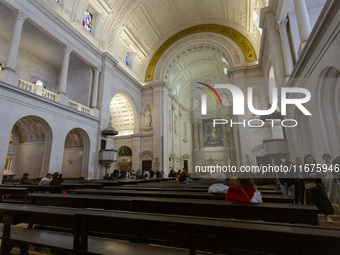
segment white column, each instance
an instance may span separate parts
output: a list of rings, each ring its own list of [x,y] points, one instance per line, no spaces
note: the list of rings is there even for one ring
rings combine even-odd
[[[278,22],[279,26],[279,29],[281,41],[282,49],[283,56],[285,69],[286,73],[286,77],[290,75],[292,73],[293,67],[293,61],[289,43],[287,31],[287,20],[282,20]]]
[[[163,101],[163,86],[162,84],[158,84],[153,86],[153,113],[152,117],[153,135],[153,166],[152,166],[154,170],[160,170],[161,165],[163,160],[162,156],[163,152]]]
[[[69,60],[70,54],[72,50],[70,47],[66,46],[64,48],[64,54],[62,67],[60,76],[59,89],[59,94],[66,94],[66,90],[67,80],[69,65]]]
[[[133,170],[137,171],[140,167],[139,168],[140,162],[140,136],[134,136],[133,139],[133,145],[132,152],[133,150],[132,158],[133,156],[132,163],[132,170]]]
[[[278,87],[279,87],[283,86],[286,75],[286,73],[284,69],[284,63],[280,38],[280,36],[276,26],[277,22],[275,16],[271,13],[272,14],[268,15],[267,22],[267,28],[269,33],[270,49],[271,52],[273,57],[273,64],[275,71],[276,69],[275,75],[276,73],[276,80]]]
[[[92,88],[92,94],[91,107],[93,108],[97,108],[98,89],[99,75],[99,74],[101,70],[99,68],[95,67],[93,68],[92,68],[94,72],[94,78]]]
[[[16,18],[13,32],[7,56],[6,64],[6,68],[15,71],[17,58],[19,49],[20,41],[21,36],[22,32],[23,23],[27,17],[22,12],[18,10]]]
[[[301,42],[304,43],[308,38],[311,32],[311,28],[308,14],[306,6],[305,0],[294,0],[294,3],[296,15]]]

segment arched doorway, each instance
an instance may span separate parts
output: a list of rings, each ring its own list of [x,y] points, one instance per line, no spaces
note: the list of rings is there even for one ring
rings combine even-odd
[[[132,170],[132,151],[130,147],[126,146],[123,146],[119,148],[118,153],[118,160],[117,158],[119,170],[125,170],[129,172]]]
[[[65,141],[65,147],[64,152],[62,172],[64,177],[85,177],[88,169],[88,160],[89,144],[89,140],[88,136],[84,130],[77,128],[71,130],[67,135]]]
[[[15,174],[15,178],[20,178],[25,172],[29,173],[29,178],[36,178],[44,176],[48,172],[50,157],[52,134],[50,126],[42,118],[35,116],[27,116],[22,118],[15,123],[9,136],[10,138],[5,168],[4,177],[7,174]]]
[[[139,168],[139,139],[134,139],[133,134],[137,133],[139,132],[138,115],[134,103],[128,95],[121,93],[117,93],[112,99],[110,105],[110,114],[114,128],[120,133],[116,136],[112,137],[108,137],[107,148],[112,149],[116,149],[118,152],[118,156],[117,161],[113,164],[111,169],[131,170],[133,168],[134,170]],[[124,151],[125,145],[130,151],[134,150],[134,154],[128,156],[119,152]]]

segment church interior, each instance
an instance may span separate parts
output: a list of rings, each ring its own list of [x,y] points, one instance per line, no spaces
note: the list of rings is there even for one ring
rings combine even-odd
[[[72,254],[216,254],[303,254],[329,254],[340,250],[340,132],[340,1],[333,0],[60,0],[0,0],[0,99],[2,126],[0,133],[0,194],[24,195],[24,204],[34,203],[28,207],[12,208],[12,203],[0,203],[2,241],[1,254],[10,254],[7,245],[12,243],[6,231],[15,223],[48,225],[42,220],[36,220],[28,213],[54,218],[56,227],[76,225],[72,231],[74,239],[67,239],[64,249]],[[298,166],[298,157],[307,165],[308,155],[332,176],[335,197],[330,198],[334,214],[322,213],[317,203],[306,204],[308,194],[300,201],[281,193],[278,172],[263,174],[254,180],[262,194],[263,205],[278,202],[272,207],[239,208],[227,214],[217,208],[194,207],[194,198],[206,199],[208,187],[217,179],[217,169],[229,169],[226,174],[229,181],[238,176],[232,169],[260,169],[264,166]],[[54,191],[86,196],[90,202],[74,200],[74,208],[98,208],[108,210],[133,211],[128,214],[114,216],[98,212],[54,210],[48,207],[72,203],[58,200]],[[33,182],[56,172],[63,174],[63,189],[47,190],[29,187],[7,186],[27,173]],[[156,183],[156,176],[147,176],[139,185],[103,180],[105,176],[114,175],[116,171],[132,176],[157,171],[164,180]],[[103,233],[113,226],[121,228],[113,237],[133,241],[127,246],[125,242],[112,243]],[[130,195],[131,201],[123,200],[115,207],[106,205],[100,196],[115,194],[117,201]],[[20,231],[14,228],[11,234],[21,236],[13,243],[38,244],[25,239]],[[188,178],[183,186],[170,177],[173,170],[181,180],[181,170]],[[152,250],[139,244],[143,236],[154,245]],[[176,215],[178,210],[184,212],[175,219],[163,219],[162,213]],[[20,212],[33,222],[16,220]],[[190,216],[207,216],[210,209],[209,219],[196,220]],[[194,188],[197,194],[175,195],[170,192],[195,193],[189,188]],[[99,187],[108,193],[97,193],[90,189]],[[101,253],[96,239],[108,250]],[[324,180],[323,187],[329,196],[330,188]],[[52,199],[38,193],[51,191]],[[276,216],[286,211],[288,220]],[[103,231],[102,235],[86,238],[91,234]],[[157,244],[157,234],[166,240]],[[288,179],[302,177],[294,172]],[[41,212],[33,206],[45,206]],[[94,226],[94,222],[103,225],[102,229]],[[263,241],[253,236],[259,232]],[[289,154],[291,163],[283,160]],[[290,247],[283,251],[277,245]],[[58,226],[63,214],[65,221]],[[162,205],[161,197],[168,203]],[[153,218],[146,213],[155,213]]]

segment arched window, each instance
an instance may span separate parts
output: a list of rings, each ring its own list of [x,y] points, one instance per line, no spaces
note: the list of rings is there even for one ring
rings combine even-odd
[[[131,68],[133,67],[133,64],[135,59],[137,55],[137,52],[133,51],[128,51],[125,58],[125,64]]]
[[[85,27],[89,32],[92,32],[92,21],[93,15],[87,10],[86,9],[84,16],[82,24],[84,28]]]
[[[129,66],[130,56],[129,52],[127,52],[125,60],[125,64],[128,66]]]

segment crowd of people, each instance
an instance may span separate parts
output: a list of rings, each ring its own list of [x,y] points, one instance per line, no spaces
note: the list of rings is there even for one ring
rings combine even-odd
[[[340,182],[339,177],[333,174],[337,172],[333,170],[335,166],[340,167],[340,156],[331,162],[331,155],[327,153],[322,156],[324,161],[322,170],[316,168],[316,162],[314,158],[311,154],[307,154],[303,159],[301,157],[297,157],[295,163],[291,162],[289,154],[284,155],[283,159],[276,160],[273,164],[288,166],[296,165],[296,167],[300,167],[304,171],[295,171],[298,173],[294,176],[290,175],[282,171],[278,173],[276,181],[277,185],[279,185],[283,195],[286,196],[294,196],[295,204],[314,204],[321,212],[325,214],[325,221],[329,223],[333,222],[330,217],[334,212],[332,204],[339,205],[338,209],[340,212]],[[208,192],[217,194],[224,193],[227,201],[247,202],[256,203],[262,203],[262,198],[261,193],[257,189],[252,179],[251,175],[242,174],[236,179],[236,183],[229,187],[223,183],[226,178],[225,173],[220,173],[216,175],[216,183],[209,187]]]
[[[103,178],[104,180],[108,180],[129,179],[140,179],[161,178],[165,178],[165,174],[163,170],[156,170],[156,171],[152,169],[148,170],[142,170],[142,171],[138,169],[137,171],[133,170],[131,172],[126,170],[120,170],[115,169],[111,174],[107,173]],[[178,170],[178,172],[176,172],[172,169],[170,170],[168,174],[168,178],[177,178],[180,182],[184,183],[188,177],[188,173],[186,169],[183,168],[183,170]]]
[[[45,177],[40,180],[39,185],[60,186],[62,186],[61,185],[63,181],[63,175],[58,172],[54,172],[53,174],[49,173],[47,173]],[[31,182],[29,178],[28,179],[29,173],[24,173],[22,178],[20,180],[20,184],[30,184]]]
[[[287,196],[294,196],[295,204],[314,204],[321,212],[325,214],[325,221],[331,223],[332,221],[330,217],[334,212],[332,204],[339,205],[338,209],[340,212],[340,180],[339,176],[334,175],[334,166],[340,167],[340,155],[333,162],[330,154],[326,153],[322,156],[323,161],[323,171],[319,171],[315,168],[316,162],[313,156],[310,154],[305,155],[303,159],[300,157],[295,158],[295,163],[290,161],[290,155],[286,154],[283,158],[274,161],[274,165],[293,166],[296,168],[309,169],[309,171],[297,171],[295,176],[290,175],[282,171],[278,172],[275,182],[281,189],[282,195]],[[225,194],[226,201],[239,202],[262,203],[262,198],[261,194],[257,189],[250,174],[241,174],[236,180],[235,184],[228,186],[224,184],[227,175],[219,172],[216,176],[216,183],[209,187],[208,192],[215,194]],[[134,170],[130,171],[122,170],[120,171],[116,169],[110,174],[106,174],[103,179],[106,180],[131,179],[141,179],[164,178],[164,170]],[[63,179],[62,174],[56,172],[52,174],[48,173],[45,177],[40,180],[39,185],[61,186]],[[177,172],[170,168],[167,178],[176,178],[179,182],[184,184],[187,182],[188,174],[187,170],[183,168]],[[20,181],[21,184],[30,184],[29,173],[24,173]],[[326,171],[324,166],[327,166]]]

